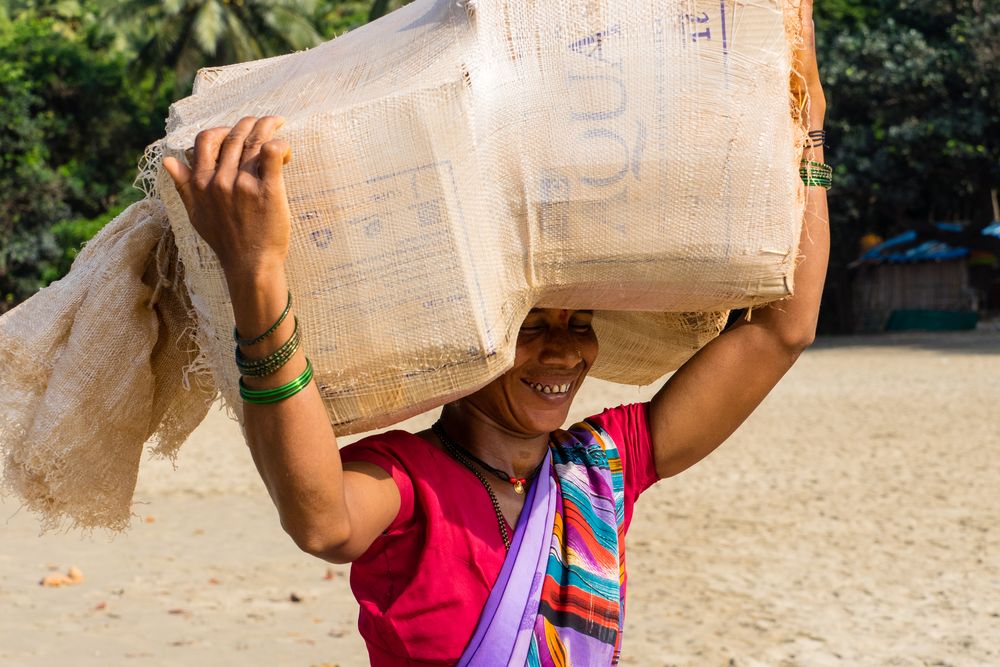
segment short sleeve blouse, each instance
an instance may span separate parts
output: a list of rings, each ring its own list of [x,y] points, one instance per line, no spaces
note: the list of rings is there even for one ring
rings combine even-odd
[[[370,462],[386,471],[398,485],[401,501],[396,520],[351,567],[351,588],[360,605],[359,629],[368,646],[372,665],[386,667],[401,665],[455,665],[471,636],[506,555],[493,507],[480,481],[446,453],[420,437],[403,431],[393,431],[361,440],[341,450],[342,460]],[[622,460],[625,491],[624,521],[627,532],[637,497],[657,480],[648,424],[648,403],[611,408],[590,419],[616,441]]]

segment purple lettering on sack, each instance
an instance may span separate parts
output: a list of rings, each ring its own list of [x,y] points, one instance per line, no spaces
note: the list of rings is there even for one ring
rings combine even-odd
[[[567,82],[580,84],[585,87],[594,86],[602,82],[610,82],[617,86],[619,94],[617,105],[613,108],[604,110],[580,111],[571,112],[573,120],[590,121],[596,121],[612,119],[621,115],[625,112],[627,103],[627,93],[624,83],[620,78],[610,75],[593,75],[583,76],[570,74]]]
[[[437,224],[441,222],[443,218],[441,211],[442,203],[441,198],[419,202],[418,204],[408,207],[411,210],[416,210],[417,221],[419,226],[424,227]]]
[[[466,296],[460,293],[456,293],[443,297],[436,298],[422,302],[421,306],[426,309],[433,309],[448,304],[458,303],[466,300]]]
[[[607,220],[609,230],[625,232],[619,218],[627,202],[628,186],[626,180],[630,174],[638,180],[647,132],[641,121],[635,121],[635,133],[633,138],[632,122],[628,120],[629,95],[620,48],[621,29],[618,24],[570,42],[566,48],[582,57],[565,77],[569,94],[569,119],[572,123],[574,141],[571,145],[581,152],[580,165],[587,168],[572,174],[572,181],[554,174],[545,174],[539,184],[544,213],[541,217],[543,231],[560,234],[572,223],[573,211],[584,211],[580,206],[568,207],[558,204],[574,202],[584,206],[594,218]]]
[[[720,14],[721,20],[722,42],[722,47],[724,56],[728,56],[728,42],[726,32],[726,11],[725,0],[720,0]]]
[[[608,60],[605,56],[604,45],[609,36],[620,34],[620,25],[615,25],[605,30],[583,38],[569,44],[570,49],[580,54],[597,60],[616,67],[621,67],[621,62]]]
[[[331,229],[327,228],[320,229],[310,232],[310,239],[318,249],[325,249],[331,246],[333,234]]]
[[[628,145],[622,137],[613,131],[602,128],[592,128],[581,134],[581,139],[593,141],[599,141],[604,140],[602,154],[608,155],[616,148],[621,151],[621,159],[617,161],[622,167],[606,176],[581,176],[579,180],[583,184],[596,187],[602,187],[609,186],[618,182],[628,174],[630,158]],[[609,147],[613,150],[605,150]]]
[[[709,16],[706,12],[702,12],[696,15],[689,14],[684,16],[684,20],[692,25],[693,31],[690,33],[691,41],[696,43],[700,40],[704,40],[708,41],[712,39],[710,26],[706,25],[711,21]]]

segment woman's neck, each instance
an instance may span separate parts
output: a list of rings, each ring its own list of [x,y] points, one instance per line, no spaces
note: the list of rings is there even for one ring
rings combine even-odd
[[[448,435],[459,445],[484,462],[516,477],[529,478],[541,462],[547,451],[549,434],[527,435],[513,431],[502,426],[469,402],[460,401],[444,406],[440,421]]]

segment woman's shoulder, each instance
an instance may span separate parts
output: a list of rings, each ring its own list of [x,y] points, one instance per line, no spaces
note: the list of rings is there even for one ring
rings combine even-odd
[[[631,508],[639,494],[658,480],[648,420],[648,403],[633,403],[606,409],[571,426],[564,431],[556,432],[554,439],[557,448],[561,450],[563,458],[580,463],[595,461],[602,466],[607,465],[612,472],[620,472],[623,477],[623,483],[626,500],[625,507],[626,525],[631,515]],[[599,459],[603,457],[608,462],[602,465]]]
[[[601,412],[573,424],[564,430],[558,432],[557,443],[564,446],[588,448],[596,445],[606,451],[620,449],[630,441],[647,437],[648,431],[648,417],[647,413],[648,403],[633,403],[605,409]]]
[[[403,430],[393,430],[367,436],[340,449],[341,459],[346,462],[357,461],[365,461],[381,465],[387,463],[398,465],[410,471],[427,464],[436,457],[429,455],[438,452],[437,448],[419,435]]]

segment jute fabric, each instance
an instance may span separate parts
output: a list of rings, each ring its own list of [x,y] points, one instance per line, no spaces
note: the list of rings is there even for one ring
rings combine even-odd
[[[217,392],[240,418],[230,302],[218,260],[196,233],[160,161],[167,154],[183,158],[200,130],[233,124],[243,116],[277,114],[287,118],[279,136],[291,142],[294,158],[285,170],[293,220],[287,270],[304,346],[338,435],[381,427],[472,392],[511,367],[520,323],[532,306],[594,309],[601,351],[592,375],[624,383],[649,384],[677,367],[720,332],[728,309],[754,306],[789,296],[803,206],[798,164],[805,138],[789,96],[791,35],[797,34],[796,9],[790,0],[612,1],[417,0],[384,18],[307,52],[200,72],[193,95],[172,105],[165,138],[150,148],[139,178],[148,195],[105,228],[82,252],[69,275],[0,319],[0,438],[7,485],[52,522],[62,515],[83,526],[124,526],[144,441],[170,455],[197,424]]]

